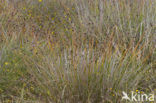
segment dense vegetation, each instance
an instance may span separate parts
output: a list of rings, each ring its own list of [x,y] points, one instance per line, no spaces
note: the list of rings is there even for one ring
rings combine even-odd
[[[121,101],[122,91],[127,91],[128,94],[131,91],[139,91],[147,93],[156,92],[156,0],[11,0],[0,0],[0,102],[9,103],[118,103],[122,102],[125,103],[125,101]]]

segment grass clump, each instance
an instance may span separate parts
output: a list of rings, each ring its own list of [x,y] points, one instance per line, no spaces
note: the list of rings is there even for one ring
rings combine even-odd
[[[126,91],[128,93],[131,91],[140,91],[146,93],[155,93],[156,67],[156,39],[155,35],[156,25],[156,2],[153,0],[141,0],[143,1],[136,0],[132,1],[124,0],[117,1],[111,0],[112,1],[94,0],[66,0],[62,1],[58,0],[36,0],[10,1],[6,2],[1,0],[0,3],[0,78],[0,102],[10,102],[25,103],[29,102],[36,103],[49,102],[68,103],[112,103],[127,102],[122,100],[122,91]]]

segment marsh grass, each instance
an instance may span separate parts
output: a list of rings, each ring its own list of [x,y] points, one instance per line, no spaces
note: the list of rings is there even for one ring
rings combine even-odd
[[[156,24],[156,4],[155,0],[134,0],[130,1],[126,0],[104,0],[54,0],[33,1],[29,0],[8,2],[1,0],[0,3],[0,80],[0,98],[1,102],[10,102],[25,103],[29,102],[36,103],[50,102],[55,103],[114,103],[126,102],[125,101],[121,101],[122,91],[130,92],[138,90],[147,93],[155,92],[156,70]]]

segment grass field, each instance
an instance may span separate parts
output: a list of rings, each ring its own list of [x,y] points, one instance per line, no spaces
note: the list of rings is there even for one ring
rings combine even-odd
[[[129,93],[133,91],[141,93],[156,93],[156,0],[7,0],[0,0],[0,103],[133,103],[133,102],[122,100],[122,91]],[[144,101],[140,101],[140,103],[145,103]]]

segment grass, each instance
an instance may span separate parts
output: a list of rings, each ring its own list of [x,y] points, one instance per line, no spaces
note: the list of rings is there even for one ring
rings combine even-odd
[[[26,0],[18,1],[19,0],[8,1],[0,0],[0,102],[9,103],[79,103],[124,103],[129,101],[122,101],[122,91],[126,91],[128,93],[132,91],[140,91],[146,93],[156,93],[156,10],[156,0],[135,0],[131,1],[125,0],[75,0]]]

